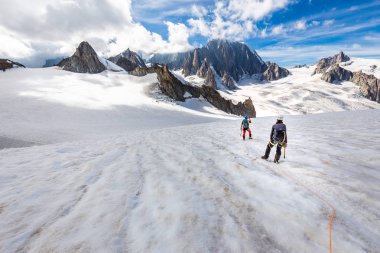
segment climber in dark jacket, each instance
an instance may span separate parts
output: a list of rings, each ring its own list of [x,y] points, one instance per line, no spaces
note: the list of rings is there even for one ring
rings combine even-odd
[[[276,145],[277,145],[275,158],[274,159],[274,163],[278,163],[281,156],[281,151],[282,147],[286,147],[287,145],[287,133],[286,126],[283,122],[283,117],[279,116],[275,125],[272,126],[272,130],[270,136],[270,140],[267,146],[266,151],[264,156],[262,156],[262,159],[268,159],[271,151],[271,148]]]

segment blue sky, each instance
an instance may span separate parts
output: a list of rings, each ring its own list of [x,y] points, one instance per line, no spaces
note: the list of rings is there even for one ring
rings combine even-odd
[[[280,62],[284,65],[290,65],[300,63],[312,63],[322,56],[327,56],[340,50],[346,51],[353,56],[379,58],[380,54],[379,48],[380,30],[380,1],[344,1],[332,0],[328,1],[316,0],[309,0],[305,1],[285,1],[284,5],[269,11],[259,18],[246,18],[238,19],[227,16],[223,17],[227,22],[230,17],[234,23],[251,22],[255,27],[255,32],[246,32],[246,36],[232,36],[226,38],[244,41],[253,49],[257,50],[264,59]],[[132,11],[134,19],[142,24],[150,30],[161,34],[164,38],[168,38],[168,32],[166,22],[180,23],[190,26],[189,19],[193,18],[195,14],[191,11],[194,6],[203,7],[207,13],[202,19],[211,22],[215,17],[215,1],[157,1],[156,4],[150,5],[151,1],[145,0],[132,1]],[[189,41],[194,46],[205,44],[210,37],[198,33],[190,36]],[[240,1],[244,6],[246,1]]]
[[[141,0],[44,0],[22,1],[0,0],[0,40],[2,44],[0,48],[0,58],[9,58],[33,67],[43,66],[46,59],[70,56],[81,41],[88,41],[101,56],[107,57],[115,55],[129,48],[146,56],[155,53],[166,53],[184,51],[206,44],[209,39],[222,38],[246,43],[258,52],[263,59],[277,62],[284,66],[315,63],[318,59],[335,54],[340,50],[354,57],[380,58],[380,0],[355,1],[333,0],[326,1],[318,0]]]

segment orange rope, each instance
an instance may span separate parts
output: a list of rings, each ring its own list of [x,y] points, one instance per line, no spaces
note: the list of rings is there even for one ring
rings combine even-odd
[[[335,209],[332,204],[331,204],[324,198],[319,194],[300,181],[296,179],[296,178],[285,172],[281,173],[279,173],[285,175],[289,178],[296,182],[298,184],[305,188],[308,191],[314,195],[318,198],[325,204],[331,208],[330,220],[329,225],[329,253],[331,253],[333,252],[332,247],[332,227],[335,215]]]

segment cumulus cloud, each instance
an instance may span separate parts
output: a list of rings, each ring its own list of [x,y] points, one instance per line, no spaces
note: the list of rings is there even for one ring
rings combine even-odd
[[[52,0],[16,1],[0,0],[0,6],[4,6],[0,11],[0,39],[3,45],[0,50],[0,56],[15,59],[22,59],[32,66],[41,66],[47,57],[67,56],[72,54],[79,42],[86,40],[92,44],[96,51],[108,56],[118,53],[128,48],[149,53],[158,51],[165,52],[187,50],[191,47],[187,41],[188,35],[184,26],[167,23],[169,35],[169,40],[164,40],[160,34],[150,32],[142,25],[134,21],[131,14],[131,0]]]
[[[290,0],[233,0],[227,1],[223,0],[219,0],[215,2],[215,7],[211,14],[211,19],[206,20],[203,16],[196,19],[189,19],[188,22],[191,28],[192,34],[197,34],[197,33],[210,38],[222,38],[240,41],[252,36],[256,36],[257,35],[262,37],[266,36],[266,31],[258,32],[256,23],[276,11],[283,8],[294,2]]]

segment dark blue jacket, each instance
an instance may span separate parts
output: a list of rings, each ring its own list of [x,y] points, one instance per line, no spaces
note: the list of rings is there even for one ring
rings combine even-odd
[[[272,126],[272,130],[270,136],[271,141],[274,142],[287,143],[287,136],[286,125],[281,122],[279,122]]]

